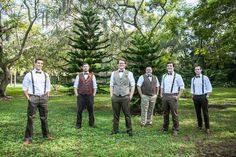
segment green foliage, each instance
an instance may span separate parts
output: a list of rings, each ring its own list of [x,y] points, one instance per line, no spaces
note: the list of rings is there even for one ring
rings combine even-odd
[[[73,29],[74,34],[73,36],[68,38],[71,40],[70,47],[71,45],[74,50],[73,51],[68,53],[68,57],[69,59],[67,61],[69,66],[68,71],[69,73],[74,74],[82,70],[81,68],[83,64],[84,63],[88,63],[90,66],[90,71],[95,72],[93,73],[98,74],[98,72],[102,72],[107,70],[105,65],[110,62],[110,58],[109,60],[110,54],[105,49],[109,47],[108,40],[108,39],[103,36],[103,33],[100,27],[101,23],[101,21],[98,16],[98,12],[92,8],[87,8],[83,11],[82,11],[80,19],[75,19],[74,26],[74,31]]]
[[[196,62],[202,64],[203,68],[211,72],[212,80],[218,80],[218,79],[222,82],[229,82],[231,81],[236,82],[235,75],[236,77],[236,53],[235,49],[236,41],[235,37],[236,35],[236,27],[235,23],[236,19],[235,13],[236,9],[236,1],[226,0],[215,0],[213,1],[202,1],[199,6],[195,7],[193,14],[189,19],[190,24],[193,28],[195,36],[198,41],[195,50],[195,54]],[[219,83],[218,81],[214,83]]]
[[[126,59],[128,63],[128,64],[127,68],[131,71],[133,72],[136,82],[137,82],[139,76],[145,73],[145,68],[149,66],[153,68],[153,74],[157,75],[160,79],[160,73],[157,73],[157,72],[161,66],[162,62],[161,57],[164,56],[160,53],[159,48],[159,42],[155,39],[153,38],[150,40],[138,34],[136,34],[131,38],[130,45],[127,49],[126,49],[122,51],[122,57]],[[135,108],[139,105],[140,105],[140,99],[138,93],[136,92],[132,101],[132,107]]]

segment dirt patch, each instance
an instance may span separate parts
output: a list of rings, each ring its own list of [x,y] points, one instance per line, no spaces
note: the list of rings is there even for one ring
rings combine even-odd
[[[210,103],[209,108],[218,109],[224,109],[232,107],[236,107],[236,104],[234,103],[228,103],[224,104],[211,104]]]
[[[197,147],[199,152],[198,156],[211,157],[236,157],[236,139],[231,139],[229,140],[222,141],[216,142],[218,141],[210,142],[205,142],[205,140],[200,141],[197,143]]]

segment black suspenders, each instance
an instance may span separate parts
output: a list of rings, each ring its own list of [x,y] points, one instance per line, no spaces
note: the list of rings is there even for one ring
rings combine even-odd
[[[204,75],[202,75],[202,94],[204,94]],[[195,87],[194,82],[196,77],[194,77],[193,80],[193,92],[195,95]]]
[[[33,95],[35,95],[35,89],[33,76],[33,72],[31,70],[31,77],[32,83]],[[44,95],[46,92],[47,78],[46,73],[43,72],[45,77],[44,90]]]
[[[33,95],[35,95],[35,88],[34,83],[33,74],[31,70],[31,77],[32,83]]]
[[[171,90],[171,94],[173,91],[173,89],[176,76],[176,73],[174,73],[174,77],[172,83]],[[165,78],[167,74],[165,74],[163,78],[163,89],[164,93],[165,93],[164,89],[165,91]]]

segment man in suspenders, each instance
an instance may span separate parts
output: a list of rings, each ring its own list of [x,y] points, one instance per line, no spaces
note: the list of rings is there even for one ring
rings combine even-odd
[[[152,74],[152,68],[150,67],[146,67],[146,73],[140,76],[138,80],[137,85],[138,92],[141,98],[141,126],[150,125],[152,124],[153,110],[154,110],[157,97],[159,90],[159,82],[156,76]]]
[[[163,132],[167,132],[168,131],[169,123],[169,113],[171,112],[173,124],[173,135],[177,135],[179,130],[178,110],[178,101],[184,89],[184,83],[182,78],[181,75],[174,72],[174,68],[175,66],[173,62],[168,62],[167,65],[167,73],[162,76],[161,89],[161,91],[160,96],[162,97],[163,109],[164,122],[163,127]]]
[[[51,82],[50,84],[50,79],[48,74],[42,71],[43,64],[43,60],[41,59],[36,59],[35,61],[34,70],[26,74],[24,78],[22,87],[24,92],[24,94],[28,101],[27,120],[27,124],[25,133],[24,144],[26,145],[31,143],[32,142],[33,132],[33,121],[35,117],[37,109],[39,110],[39,114],[41,122],[42,133],[44,138],[51,139],[53,139],[49,136],[48,123],[47,119],[48,111],[48,101],[50,90]]]
[[[95,127],[94,122],[94,113],[93,109],[94,103],[94,97],[96,94],[97,85],[96,82],[96,78],[94,74],[90,72],[89,71],[89,65],[86,63],[84,63],[82,68],[83,70],[84,71],[79,74],[78,74],[74,83],[74,91],[77,98],[77,115],[76,128],[79,129],[82,127],[82,113],[84,108],[86,107],[88,111],[89,117],[89,125],[92,129],[93,128]]]
[[[129,136],[133,136],[132,129],[131,119],[130,110],[130,100],[132,99],[135,88],[135,81],[133,75],[133,73],[125,69],[126,63],[125,59],[120,59],[118,62],[118,70],[112,72],[110,79],[110,96],[112,100],[113,120],[113,128],[111,134],[111,135],[119,133],[119,120],[121,108],[123,112],[124,112],[126,125],[127,132]]]
[[[210,128],[209,124],[208,105],[208,98],[210,94],[212,91],[212,86],[210,81],[208,77],[204,75],[201,74],[202,70],[200,66],[195,66],[195,72],[196,76],[191,79],[191,89],[192,97],[194,104],[196,112],[198,123],[198,127],[201,131],[202,129],[202,116],[201,112],[203,112],[203,114],[205,125],[205,130],[208,135],[209,131],[209,127]]]

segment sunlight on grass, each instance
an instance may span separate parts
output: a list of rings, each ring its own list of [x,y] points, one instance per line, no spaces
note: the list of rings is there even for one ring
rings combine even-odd
[[[82,129],[79,130],[75,129],[76,113],[76,98],[73,96],[68,96],[61,92],[62,96],[58,96],[58,92],[53,92],[49,102],[49,117],[48,119],[50,132],[55,140],[49,141],[42,138],[39,115],[37,113],[34,124],[34,136],[33,143],[28,146],[23,146],[22,143],[27,116],[26,114],[27,102],[23,96],[20,86],[16,88],[8,87],[8,93],[13,95],[14,99],[7,101],[0,101],[1,119],[0,124],[1,129],[0,132],[0,156],[54,156],[72,157],[83,156],[121,156],[153,156],[170,157],[181,156],[185,157],[194,156],[203,156],[208,152],[216,152],[221,153],[220,149],[226,152],[234,152],[232,147],[224,147],[223,143],[228,143],[233,145],[236,134],[236,126],[234,125],[236,120],[236,97],[234,93],[236,89],[216,89],[209,100],[210,106],[209,110],[210,118],[211,131],[210,135],[206,135],[205,132],[197,129],[197,120],[193,103],[191,98],[180,99],[179,112],[180,129],[178,137],[174,137],[171,130],[172,126],[172,121],[170,115],[170,123],[169,130],[165,135],[161,130],[163,122],[163,118],[160,114],[153,117],[153,125],[149,127],[140,127],[140,116],[132,116],[132,120],[134,136],[130,138],[126,132],[124,116],[121,112],[120,123],[120,133],[113,136],[109,135],[112,129],[112,117],[111,100],[107,94],[98,94],[95,98],[95,123],[97,127],[93,129],[88,126],[88,115],[87,111],[83,111],[83,116]]]

